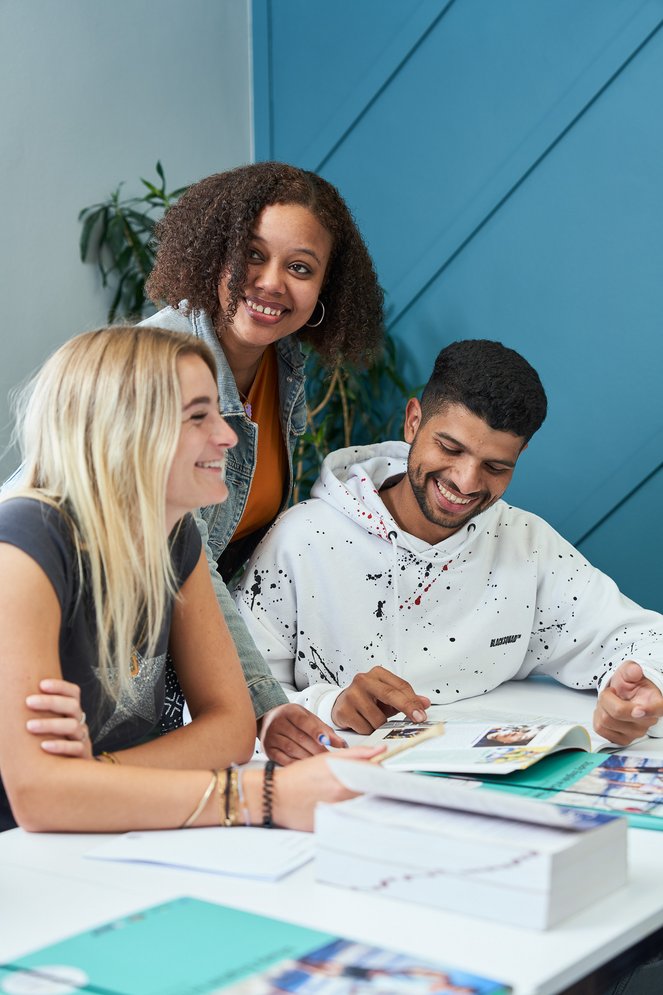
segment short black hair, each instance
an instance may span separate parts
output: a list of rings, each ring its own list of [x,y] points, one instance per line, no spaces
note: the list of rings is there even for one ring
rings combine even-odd
[[[421,402],[424,422],[447,405],[459,404],[487,422],[492,429],[511,433],[529,440],[540,427],[546,417],[547,400],[544,388],[536,371],[519,353],[495,341],[478,339],[458,341],[450,344],[438,354],[432,375],[424,389]]]

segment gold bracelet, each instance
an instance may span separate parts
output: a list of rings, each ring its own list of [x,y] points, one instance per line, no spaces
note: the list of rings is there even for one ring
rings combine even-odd
[[[239,826],[239,807],[238,770],[234,765],[224,771],[225,777],[223,785],[219,779],[218,788],[219,814],[219,825],[226,827]]]
[[[228,780],[228,770],[223,770],[224,778],[222,783],[220,776],[217,782],[217,791],[219,815],[219,826],[223,826],[224,824],[225,803],[224,803],[226,787]],[[219,770],[219,775],[222,773]]]
[[[226,824],[232,826],[239,826],[238,809],[238,773],[237,769],[234,765],[229,769],[230,781],[230,789],[228,797],[228,807],[226,813]]]
[[[120,765],[120,762],[117,758],[113,753],[106,751],[102,751],[96,758],[97,760],[102,761],[107,761],[115,765]]]
[[[218,784],[219,772],[216,770],[212,772],[211,779],[194,810],[182,825],[181,828],[187,828],[191,827],[202,813],[211,795]]]

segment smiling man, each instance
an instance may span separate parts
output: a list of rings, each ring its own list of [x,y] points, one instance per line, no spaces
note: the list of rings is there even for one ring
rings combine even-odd
[[[651,729],[663,712],[663,616],[639,607],[540,518],[501,501],[518,459],[546,416],[546,396],[537,373],[522,356],[494,341],[472,340],[453,343],[440,353],[422,397],[406,404],[404,441],[338,451],[326,458],[310,499],[284,513],[257,549],[235,598],[258,648],[290,697],[340,727],[367,734],[399,710],[421,722],[430,703],[444,703],[484,693],[506,681],[544,673],[573,688],[599,690],[594,722],[597,733],[624,745]]]

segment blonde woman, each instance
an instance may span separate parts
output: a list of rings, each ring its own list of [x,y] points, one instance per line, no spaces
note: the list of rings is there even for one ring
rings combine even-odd
[[[262,823],[310,829],[315,801],[346,796],[320,756],[279,771],[235,770],[251,756],[257,725],[236,652],[216,602],[198,531],[188,511],[226,500],[225,454],[237,439],[219,413],[216,364],[207,346],[190,336],[152,328],[115,327],[81,335],[62,346],[37,375],[24,410],[21,433],[25,464],[21,487],[0,501],[0,685],[4,717],[0,729],[0,829],[18,824],[33,831],[115,831],[197,825]],[[165,651],[170,651],[193,718],[189,725],[155,739],[164,703]]]

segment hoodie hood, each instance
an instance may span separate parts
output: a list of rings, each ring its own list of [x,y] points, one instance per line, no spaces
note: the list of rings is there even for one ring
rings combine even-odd
[[[414,556],[434,560],[447,560],[456,556],[497,519],[502,501],[498,501],[446,539],[433,545],[400,529],[380,498],[379,491],[386,481],[393,477],[401,477],[407,470],[409,444],[397,441],[389,441],[369,446],[351,447],[335,451],[324,459],[319,477],[312,489],[311,496],[320,499],[355,522],[368,532],[407,551]]]

